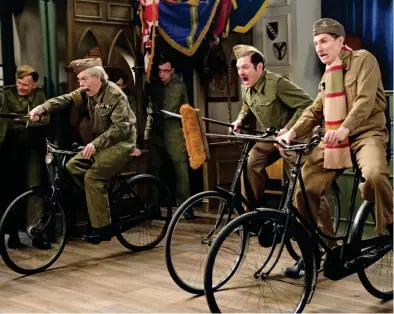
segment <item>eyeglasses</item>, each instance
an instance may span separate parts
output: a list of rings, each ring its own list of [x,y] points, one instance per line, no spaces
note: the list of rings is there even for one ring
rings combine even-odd
[[[158,72],[161,73],[166,73],[167,74],[171,72],[173,70],[171,69],[159,69]]]

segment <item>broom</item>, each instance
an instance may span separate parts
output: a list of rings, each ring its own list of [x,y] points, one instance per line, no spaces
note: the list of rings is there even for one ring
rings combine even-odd
[[[207,141],[207,137],[226,139],[239,140],[239,139],[265,143],[270,142],[274,143],[277,141],[273,139],[264,139],[264,138],[273,134],[266,132],[260,132],[252,129],[242,128],[242,129],[255,132],[262,135],[261,136],[251,135],[233,135],[211,134],[206,134],[202,121],[203,120],[217,124],[232,127],[233,125],[223,122],[201,117],[199,110],[194,108],[187,104],[181,106],[180,111],[181,115],[163,110],[161,111],[167,114],[182,119],[182,126],[189,158],[190,166],[194,169],[198,169],[204,162],[210,158],[208,142]]]

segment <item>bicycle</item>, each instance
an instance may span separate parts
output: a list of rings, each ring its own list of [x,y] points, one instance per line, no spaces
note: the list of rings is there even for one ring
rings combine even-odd
[[[321,134],[314,134],[308,144],[289,145],[279,142],[284,151],[293,151],[297,153],[297,160],[292,170],[289,187],[285,203],[282,210],[263,208],[243,215],[233,220],[222,229],[213,242],[208,254],[204,277],[204,290],[210,310],[215,313],[224,312],[301,312],[312,299],[316,286],[318,271],[323,253],[326,257],[323,268],[324,276],[332,280],[339,280],[356,272],[362,284],[371,295],[384,300],[393,300],[392,279],[392,234],[388,231],[384,234],[370,237],[375,223],[374,205],[367,201],[363,201],[352,223],[358,186],[361,176],[359,168],[356,172],[345,230],[341,235],[332,237],[323,233],[312,219],[306,220],[292,204],[297,180],[305,199],[307,214],[312,217],[301,173],[301,157],[305,151],[318,145],[322,139]],[[304,263],[304,276],[300,278],[288,278],[283,275],[281,269],[291,261],[291,257],[284,250],[288,238],[293,238],[293,244],[297,244],[297,251]],[[219,289],[215,286],[218,269],[221,273],[227,269],[222,260],[222,252],[227,252],[226,260],[239,260],[243,261],[227,280],[226,285]],[[248,244],[242,239],[257,225],[259,229],[257,237],[249,238]],[[330,248],[324,240],[342,240],[343,244]]]
[[[244,142],[234,177],[229,191],[217,185],[213,191],[205,191],[192,196],[181,205],[175,213],[170,223],[165,241],[165,259],[167,268],[171,277],[180,288],[190,293],[200,295],[204,294],[203,277],[207,253],[210,246],[222,228],[228,224],[231,220],[248,212],[253,212],[255,208],[241,193],[239,188],[242,173],[246,167],[251,144],[257,140],[261,141],[276,134],[277,130],[270,128],[258,136],[244,134],[236,136],[229,136],[234,140],[240,139]],[[217,279],[213,285],[213,289],[218,289],[226,283],[242,262],[243,257],[246,253],[249,240],[249,233],[242,233],[241,253],[236,260],[232,261],[227,271],[217,275]],[[340,207],[338,189],[334,184],[327,192],[324,199],[328,207],[332,209],[333,227],[336,233],[338,229],[340,218]],[[186,221],[181,219],[185,212],[202,204],[210,204],[217,209],[214,214],[216,218],[201,217],[198,222]],[[287,249],[295,261],[301,257],[293,247],[290,237],[286,243]],[[284,182],[283,192],[279,208],[282,208],[288,188],[287,178]],[[184,234],[190,232],[194,234],[198,231],[198,236],[194,237]],[[209,135],[213,137],[229,137],[225,135]],[[224,256],[223,262],[226,258],[226,252],[222,252]]]
[[[71,150],[61,150],[55,145],[47,142],[47,153],[45,161],[48,166],[52,166],[55,170],[54,179],[50,187],[34,187],[17,197],[7,208],[0,222],[0,253],[6,265],[14,271],[21,274],[29,275],[41,272],[51,266],[61,255],[67,242],[71,225],[69,214],[71,209],[81,207],[87,212],[84,191],[73,182],[66,168],[66,164],[69,159],[83,149],[83,147],[75,147]],[[146,174],[134,174],[130,176],[117,173],[111,181],[108,187],[111,214],[112,226],[116,231],[115,236],[122,245],[129,250],[136,251],[148,250],[156,246],[164,237],[172,215],[171,195],[167,187],[156,177]],[[41,249],[34,246],[34,238],[45,236],[50,240],[50,249]],[[10,233],[17,234],[22,245],[18,248],[10,248],[8,241]],[[41,209],[33,215],[26,213],[31,205]],[[78,234],[76,238],[83,239],[83,234]]]

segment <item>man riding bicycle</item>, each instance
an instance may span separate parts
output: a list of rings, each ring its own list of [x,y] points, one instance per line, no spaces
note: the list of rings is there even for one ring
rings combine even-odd
[[[86,240],[96,244],[102,241],[109,241],[117,231],[112,229],[107,187],[109,180],[126,164],[131,154],[135,149],[136,137],[136,116],[130,108],[126,96],[115,83],[108,81],[108,77],[99,58],[74,60],[70,64],[78,78],[81,87],[71,93],[50,99],[44,103],[30,111],[30,119],[34,121],[38,120],[40,116],[66,106],[86,106],[91,120],[95,137],[91,143],[87,144],[83,151],[74,156],[67,164],[67,168],[73,179],[85,191],[88,210],[92,228],[86,236]]]
[[[235,132],[239,132],[239,128],[243,125],[246,118],[251,111],[264,129],[272,127],[280,130],[278,136],[289,130],[301,115],[305,108],[312,104],[312,100],[304,90],[282,75],[269,71],[265,69],[265,59],[262,53],[253,46],[243,45],[238,45],[232,48],[237,59],[237,65],[238,73],[242,81],[242,88],[243,104],[237,120],[233,123]],[[269,143],[256,143],[250,152],[248,161],[247,172],[244,176],[242,184],[242,194],[247,198],[245,185],[246,181],[245,176],[246,175],[250,183],[255,201],[259,201],[263,194],[265,184],[268,180],[268,176],[265,169],[280,158],[280,154],[273,144]],[[285,164],[288,164],[288,160],[284,158]]]
[[[308,195],[309,207],[317,223],[326,234],[333,236],[333,232],[330,211],[320,211],[320,199],[335,178],[339,176],[345,169],[352,166],[351,153],[355,155],[357,163],[366,181],[359,186],[364,199],[374,202],[376,210],[376,224],[378,232],[383,232],[385,226],[392,234],[393,210],[393,191],[389,181],[389,175],[386,158],[386,147],[388,140],[388,134],[385,115],[386,103],[379,66],[375,57],[369,52],[365,50],[354,51],[344,44],[345,36],[344,27],[338,22],[331,19],[325,18],[316,22],[313,27],[315,49],[322,63],[326,65],[326,70],[319,85],[319,93],[313,104],[307,108],[293,127],[286,133],[278,138],[288,143],[295,138],[310,133],[314,127],[324,120],[326,131],[322,145],[315,148],[303,167],[302,174]],[[285,269],[285,273],[297,278],[303,268],[303,261],[299,260],[296,265]],[[306,217],[304,199],[298,186],[295,197],[295,205]]]

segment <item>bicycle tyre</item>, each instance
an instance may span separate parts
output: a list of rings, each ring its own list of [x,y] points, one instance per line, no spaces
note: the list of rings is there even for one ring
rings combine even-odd
[[[266,209],[247,213],[235,219],[223,228],[213,243],[210,249],[207,260],[207,264],[205,269],[204,284],[205,295],[210,309],[212,313],[222,313],[216,301],[214,293],[215,291],[212,287],[212,282],[213,270],[217,253],[223,243],[230,234],[232,234],[235,229],[238,229],[242,226],[248,226],[253,221],[257,221],[260,219],[274,219],[284,225],[287,219],[286,214],[274,209]],[[295,312],[300,313],[304,308],[308,301],[309,302],[314,290],[314,284],[316,280],[316,268],[315,259],[312,248],[312,245],[307,245],[310,243],[311,239],[306,231],[300,224],[293,220],[291,220],[289,226],[289,230],[294,236],[299,244],[305,262],[304,289],[303,294]],[[225,287],[223,291],[229,290],[233,291],[234,288],[226,289]]]
[[[7,208],[0,222],[0,253],[6,265],[15,272],[25,275],[30,275],[41,272],[50,267],[61,255],[67,242],[68,228],[66,214],[60,205],[57,204],[56,208],[53,208],[53,204],[49,201],[45,202],[45,195],[37,190],[29,190],[16,198]],[[50,218],[55,217],[55,222],[57,218],[56,217],[60,217],[61,223],[62,238],[49,258],[43,265],[36,267],[28,268],[17,263],[14,259],[14,252],[19,251],[18,254],[23,254],[22,250],[30,250],[29,246],[20,249],[11,249],[6,242],[6,237],[8,225],[12,222],[16,222],[14,216],[19,218],[26,214],[23,212],[17,215],[18,210],[25,208],[26,199],[31,196],[44,198],[45,210],[51,214]],[[39,253],[49,253],[46,251],[36,249],[31,246],[31,249],[35,249]],[[45,225],[49,226],[50,222],[46,221]],[[28,254],[24,256],[31,256],[35,254]],[[26,258],[24,258],[22,262],[26,262]],[[54,247],[54,243],[52,243],[52,247]]]
[[[383,280],[391,280],[391,291],[382,291],[376,284],[372,283],[367,274],[366,270],[374,266],[378,267],[376,264],[383,261],[384,257],[379,260],[365,269],[358,271],[358,276],[361,282],[364,287],[369,293],[377,298],[384,300],[393,300],[393,278],[392,269],[393,271],[392,260],[393,256],[392,251],[392,238],[391,240],[391,251],[386,255],[388,260],[391,261],[391,265],[387,266],[388,265],[380,266],[387,268],[387,271],[384,273]],[[357,247],[358,243],[360,243],[362,239],[364,231],[369,232],[365,230],[367,225],[368,218],[371,217],[374,223],[374,204],[370,202],[364,201],[360,207],[359,211],[355,220],[357,223],[354,227],[355,231],[352,235],[350,243]],[[373,278],[370,279],[375,279],[379,276],[377,272],[373,271]],[[391,275],[386,273],[391,270]],[[361,254],[361,250],[360,248],[359,254]]]
[[[175,230],[179,226],[182,215],[188,210],[193,207],[194,204],[211,199],[227,202],[231,202],[232,196],[216,191],[206,191],[197,194],[185,201],[178,209],[175,213],[169,225],[165,242],[165,260],[168,271],[171,277],[178,286],[187,292],[198,295],[203,295],[204,293],[202,277],[201,278],[201,284],[188,282],[184,276],[180,275],[180,271],[177,271],[177,268],[173,259],[172,251],[172,247]],[[239,260],[235,263],[231,272],[227,273],[223,279],[214,286],[214,290],[223,285],[231,276],[238,266],[243,261]],[[244,240],[242,250],[247,250],[247,239],[249,235],[243,234]],[[234,207],[231,209],[235,210],[235,214],[238,216],[244,212]],[[221,222],[216,221],[215,226],[220,225]],[[205,261],[205,256],[199,259]],[[216,233],[213,229],[209,233],[213,231],[216,235]],[[202,248],[201,251],[205,252]]]

